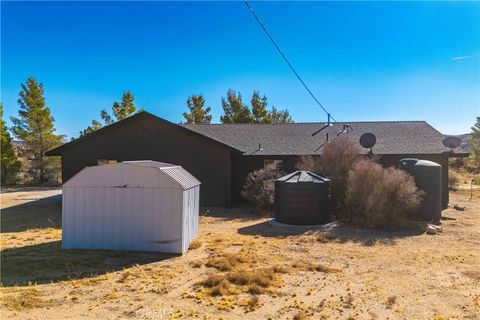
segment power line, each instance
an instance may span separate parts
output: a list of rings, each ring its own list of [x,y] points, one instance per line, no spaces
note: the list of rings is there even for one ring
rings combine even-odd
[[[256,14],[249,4],[247,0],[243,0],[245,4],[263,30],[286,63],[287,63],[290,68],[307,91],[315,101],[323,110],[327,115],[328,117],[328,121],[329,123],[331,118],[335,123],[336,121],[326,109],[319,101],[305,83],[297,72],[281,50],[272,37],[262,22]]]

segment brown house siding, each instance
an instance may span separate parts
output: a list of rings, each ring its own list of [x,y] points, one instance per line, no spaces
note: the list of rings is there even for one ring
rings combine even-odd
[[[159,123],[157,119],[145,118],[132,121],[111,129],[108,133],[94,136],[68,148],[62,151],[62,176],[64,182],[85,167],[96,165],[98,159],[105,159],[121,161],[134,160],[151,160],[181,165],[201,181],[201,204],[205,206],[227,206],[231,205],[230,178],[230,155],[231,151],[221,145],[200,138],[180,127]]]

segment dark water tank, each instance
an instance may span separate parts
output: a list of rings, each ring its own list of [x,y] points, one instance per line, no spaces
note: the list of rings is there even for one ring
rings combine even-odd
[[[275,220],[281,223],[296,225],[313,225],[326,223],[330,221],[330,180],[315,174],[308,171],[296,171],[275,181]]]
[[[442,169],[441,165],[431,161],[408,158],[400,160],[400,168],[414,177],[417,188],[424,191],[422,204],[419,210],[418,217],[419,220],[429,220],[438,221],[441,219],[442,203]]]

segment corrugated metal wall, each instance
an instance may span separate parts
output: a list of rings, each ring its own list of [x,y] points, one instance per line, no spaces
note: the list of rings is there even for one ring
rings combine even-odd
[[[199,186],[185,190],[179,189],[98,187],[67,187],[63,186],[62,232],[62,247],[66,249],[102,249],[148,251],[182,253],[187,249],[191,241],[198,231],[198,210]]]
[[[200,196],[198,187],[183,191],[183,237],[182,245],[183,251],[187,250],[191,242],[198,233],[199,223],[199,200]]]

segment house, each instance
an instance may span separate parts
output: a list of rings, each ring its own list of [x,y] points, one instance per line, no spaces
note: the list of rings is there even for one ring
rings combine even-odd
[[[240,192],[248,173],[268,165],[274,165],[287,172],[293,172],[299,155],[320,155],[328,134],[331,140],[343,129],[345,123],[336,123],[313,136],[311,135],[324,126],[324,123],[260,124],[220,124],[198,125],[175,124],[147,112],[141,112],[126,119],[105,127],[47,152],[47,156],[61,156],[62,168],[62,180],[66,181],[85,167],[97,165],[99,160],[131,161],[136,160],[152,160],[180,165],[190,172],[202,182],[200,201],[201,206],[229,206],[243,201]],[[434,161],[443,166],[443,206],[448,205],[448,157],[468,157],[467,151],[454,152],[443,146],[441,133],[424,121],[377,121],[375,122],[349,122],[350,132],[343,134],[356,143],[363,133],[370,132],[376,135],[377,141],[372,151],[380,157],[381,162],[387,165],[396,165],[401,158],[412,157]]]

